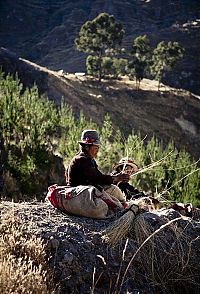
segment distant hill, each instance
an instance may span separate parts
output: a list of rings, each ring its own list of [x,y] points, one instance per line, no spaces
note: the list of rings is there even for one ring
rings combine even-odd
[[[135,90],[135,81],[130,81],[127,77],[123,77],[120,81],[111,80],[100,83],[86,76],[77,76],[73,74],[67,74],[53,71],[24,59],[18,57],[14,54],[5,49],[0,48],[0,65],[5,72],[18,73],[18,75],[25,86],[31,86],[36,83],[41,94],[46,93],[50,99],[59,105],[62,95],[68,104],[72,106],[73,111],[77,116],[81,110],[86,117],[91,119],[98,124],[101,124],[106,114],[109,114],[115,127],[119,127],[126,135],[133,130],[138,131],[149,139],[154,135],[165,143],[172,139],[178,148],[184,148],[193,156],[197,159],[200,157],[200,101],[199,97],[189,92],[181,90],[177,90],[163,85],[161,93],[157,92],[157,82],[145,79],[141,84],[141,90]]]
[[[163,1],[157,0],[91,0],[59,0],[55,1],[51,0],[18,0],[12,1],[8,0],[0,1],[0,45],[9,49],[21,56],[48,68],[55,70],[63,69],[67,72],[84,71],[84,58],[83,54],[75,50],[74,44],[74,40],[78,33],[82,24],[87,20],[95,17],[101,12],[107,12],[114,15],[115,18],[122,23],[126,32],[123,46],[128,49],[133,38],[141,34],[147,34],[149,37],[153,46],[161,40],[167,40],[178,41],[186,50],[185,56],[173,72],[166,75],[165,81],[172,86],[189,90],[200,95],[200,65],[199,50],[200,28],[200,0],[167,0]]]

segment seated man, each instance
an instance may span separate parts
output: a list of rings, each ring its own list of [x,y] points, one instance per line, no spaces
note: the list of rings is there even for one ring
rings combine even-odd
[[[86,130],[82,132],[81,139],[79,143],[81,147],[80,151],[74,156],[70,163],[68,167],[67,174],[67,182],[69,186],[88,185],[93,185],[99,188],[100,186],[109,185],[113,184],[114,182],[127,181],[129,180],[129,175],[126,173],[120,172],[113,175],[106,175],[101,173],[94,158],[96,157],[99,150],[100,145],[100,141],[97,134],[96,130]]]
[[[129,175],[122,172],[114,175],[108,175],[104,174],[100,171],[94,158],[96,157],[100,146],[100,141],[96,130],[83,130],[79,143],[81,148],[79,152],[73,157],[66,171],[66,180],[67,184],[66,193],[71,195],[67,197],[70,201],[67,202],[65,196],[65,210],[69,212],[69,205],[71,205],[70,212],[72,212],[81,215],[101,218],[95,215],[98,211],[104,207],[107,215],[108,215],[110,210],[115,211],[118,209],[122,209],[126,206],[125,197],[121,190],[113,183],[118,182],[127,182],[129,179]],[[72,209],[72,204],[76,202],[76,211]],[[81,204],[77,204],[79,199]],[[101,217],[103,214],[101,211]]]
[[[126,197],[126,200],[138,199],[138,198],[147,196],[141,191],[140,191],[133,186],[129,184],[127,180],[118,181],[118,178],[114,178],[114,184],[115,184],[119,187]],[[136,163],[132,160],[125,157],[126,158],[122,158],[114,167],[114,169],[111,174],[113,176],[115,175],[123,172],[129,175],[129,177],[133,174],[137,172],[139,169]]]

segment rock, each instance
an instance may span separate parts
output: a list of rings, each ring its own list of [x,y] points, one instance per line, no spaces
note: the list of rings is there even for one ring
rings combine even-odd
[[[57,73],[62,76],[64,73],[63,69],[62,69],[57,72]]]
[[[158,212],[158,216],[165,217],[171,220],[172,219],[179,217],[180,217],[180,213],[177,211],[173,209],[162,209]]]
[[[50,244],[53,249],[58,249],[60,243],[59,240],[55,239],[52,237],[51,236]]]
[[[102,231],[110,225],[118,216],[103,220],[95,220],[87,218],[67,215],[42,202],[38,203],[16,203],[5,201],[0,202],[1,213],[12,211],[12,214],[24,220],[23,226],[27,226],[28,230],[38,237],[41,237],[46,245],[49,258],[48,262],[48,266],[53,269],[54,274],[55,284],[59,283],[62,293],[75,293],[80,294],[91,293],[91,289],[95,284],[95,293],[100,294],[114,291],[116,286],[118,290],[121,286],[121,294],[128,293],[161,293],[163,285],[158,283],[156,274],[160,280],[165,275],[165,281],[161,281],[165,284],[166,293],[172,293],[172,286],[176,288],[176,284],[185,293],[189,293],[194,281],[197,294],[200,289],[198,289],[200,280],[199,274],[200,270],[200,242],[199,238],[200,226],[200,222],[184,217],[172,227],[176,230],[171,231],[171,227],[161,231],[144,246],[140,248],[141,244],[137,241],[142,237],[146,238],[145,232],[146,223],[153,233],[170,220],[176,219],[177,215],[172,209],[155,212],[146,212],[138,216],[142,216],[143,220],[142,227],[137,226],[136,235],[128,239],[126,235],[123,240],[119,241],[116,247],[112,248],[102,239]],[[185,284],[182,276],[184,271],[184,278],[187,278],[187,263],[189,264],[189,268],[190,278],[192,274],[194,279],[189,280]],[[125,276],[124,284],[121,284],[121,279],[127,268],[130,261],[130,266]],[[176,276],[169,276],[173,272]],[[173,277],[176,283],[173,283]],[[194,267],[190,267],[191,263]],[[194,268],[196,272],[194,276]],[[155,280],[151,280],[153,276]]]
[[[74,255],[69,251],[67,252],[66,252],[62,261],[64,263],[68,263],[66,264],[71,265],[74,259]]]

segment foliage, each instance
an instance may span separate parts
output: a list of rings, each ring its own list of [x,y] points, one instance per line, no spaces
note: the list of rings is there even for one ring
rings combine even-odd
[[[114,71],[113,62],[113,58],[111,57],[103,57],[102,60],[103,75],[104,77],[107,76],[112,75]]]
[[[2,73],[0,75],[0,107],[1,111],[0,113],[1,135],[4,147],[4,154],[2,160],[4,160],[5,167],[5,171],[12,175],[17,181],[21,191],[25,194],[33,194],[37,192],[37,186],[35,181],[32,180],[36,177],[40,169],[42,170],[47,169],[48,164],[53,154],[50,154],[49,137],[53,135],[53,133],[57,131],[58,119],[56,109],[52,102],[48,101],[45,97],[39,97],[36,86],[29,90],[22,91],[23,88],[18,79],[14,80],[9,74],[5,79]]]
[[[83,129],[90,129],[97,128],[97,126],[91,121],[87,121],[83,114],[84,113],[80,113],[79,117],[76,121],[73,114],[73,113],[70,107],[66,105],[63,101],[59,110],[58,109],[58,113],[60,121],[59,126],[60,132],[59,136],[56,141],[57,141],[57,143],[56,147],[58,152],[64,160],[66,165],[78,150],[78,140],[80,140],[80,135]]]
[[[153,195],[164,194],[163,198],[167,197],[167,200],[173,201],[188,202],[198,205],[200,204],[200,199],[199,194],[200,188],[200,184],[199,180],[200,174],[197,163],[184,151],[179,151],[175,148],[173,143],[169,142],[167,146],[163,149],[162,143],[153,137],[145,144],[140,136],[139,137],[133,134],[128,137],[127,144],[127,155],[135,160],[141,168],[145,168],[148,165],[159,160],[168,155],[169,155],[161,164],[156,167],[138,175],[132,179],[132,183],[141,189]]]
[[[172,69],[172,68],[177,62],[179,60],[183,57],[184,49],[180,46],[178,42],[168,42],[161,41],[153,51],[151,70],[151,71],[156,80],[158,80],[159,84],[158,83],[158,88],[159,90],[161,80],[167,70],[168,71]]]
[[[84,24],[82,26],[79,33],[79,37],[75,41],[78,50],[88,53],[96,53],[96,55],[101,57],[103,53],[105,53],[105,49],[115,49],[121,43],[123,36],[124,32],[121,24],[116,22],[115,18],[106,13],[100,13],[97,17],[90,21],[88,21]]]
[[[129,61],[128,66],[129,72],[129,76],[133,77],[133,75],[136,79],[136,86],[139,90],[141,80],[142,80],[147,72],[149,66],[151,55],[151,49],[149,40],[147,36],[143,35],[139,36],[133,40],[132,49],[130,53],[131,58]]]
[[[104,78],[109,77],[116,79],[120,76],[124,75],[126,73],[127,61],[127,60],[123,58],[109,57],[103,57],[102,60],[103,76]]]
[[[114,17],[106,13],[101,13],[95,18],[83,24],[79,32],[78,36],[75,40],[76,48],[80,51],[91,54],[86,58],[86,69],[88,74],[99,78],[99,82],[104,77],[112,77],[116,78],[127,73],[131,79],[135,76],[136,82],[136,88],[139,89],[141,80],[151,72],[151,73],[159,83],[157,88],[159,89],[161,80],[165,73],[173,68],[177,62],[179,60],[183,57],[184,49],[180,46],[178,42],[168,42],[161,41],[153,51],[153,55],[149,39],[146,35],[141,35],[135,38],[132,43],[132,48],[129,54],[129,61],[127,61],[127,57],[124,57],[125,49],[120,47],[125,32],[124,31],[121,24],[116,21]],[[121,54],[120,58],[115,55]]]
[[[105,118],[103,125],[100,132],[101,147],[97,158],[98,162],[100,168],[107,173],[111,172],[112,166],[117,162],[119,154],[123,154],[123,142],[121,139],[121,134],[119,130],[117,130],[113,129],[112,123],[108,115],[106,115]]]
[[[122,41],[124,33],[124,31],[121,24],[116,21],[114,17],[106,13],[100,13],[97,17],[83,24],[80,30],[79,35],[75,40],[75,44],[78,50],[90,54],[95,57],[87,59],[87,71],[90,72],[88,65],[94,69],[97,65],[98,69],[98,76],[100,81],[102,77],[102,57],[111,54],[115,53]]]
[[[87,74],[91,75],[95,77],[98,77],[101,70],[101,77],[107,78],[108,77],[115,78],[115,79],[122,75],[126,74],[127,60],[123,58],[118,58],[106,56],[101,58],[95,56],[89,55],[86,60],[86,64]]]
[[[86,60],[86,66],[87,74],[95,77],[98,77],[100,73],[101,67],[101,59],[99,57],[95,56],[89,55]]]
[[[113,58],[113,77],[115,78],[119,78],[117,77],[122,76],[126,74],[126,70],[128,62],[126,58]]]
[[[1,96],[0,103],[1,114],[0,118],[2,135],[4,139],[5,145],[7,148],[13,144],[24,150],[27,148],[33,150],[45,144],[47,140],[47,136],[53,132],[54,127],[57,123],[57,115],[52,103],[44,98],[40,99],[36,86],[29,90],[29,88],[22,93],[22,86],[17,77],[14,81],[9,74],[4,80],[1,73],[0,80],[0,85],[1,89],[0,96]]]
[[[79,146],[78,142],[83,129],[96,129],[100,134],[102,144],[98,156],[97,160],[100,170],[106,173],[110,173],[114,164],[122,157],[126,156],[134,159],[141,169],[142,168],[170,154],[161,164],[132,178],[131,182],[138,188],[155,195],[169,190],[168,200],[176,200],[186,202],[190,201],[195,205],[200,203],[200,173],[197,169],[197,165],[185,151],[178,151],[171,142],[164,148],[161,143],[154,137],[147,140],[141,137],[141,135],[132,133],[125,139],[118,129],[114,129],[109,116],[106,116],[102,127],[99,127],[91,121],[87,121],[82,112],[76,120],[70,107],[65,104],[63,99],[59,108],[54,105],[45,98],[39,96],[36,87],[30,90],[22,91],[22,87],[18,79],[14,80],[9,74],[5,79],[1,73],[0,78],[0,112],[1,134],[1,166],[5,180],[5,195],[8,196],[8,191],[19,200],[20,193],[25,200],[27,196],[34,197],[38,195],[42,195],[48,187],[54,163],[55,173],[57,177],[53,177],[54,183],[63,184],[60,179],[64,178],[64,171],[55,165],[55,154],[59,155],[60,161],[67,165],[71,159],[78,150]]]
[[[99,152],[98,161],[100,167],[106,172],[110,172],[114,163],[118,162],[120,158],[125,156],[134,160],[139,165],[140,169],[145,169],[145,167],[165,157],[167,158],[159,165],[136,176],[131,179],[131,183],[138,188],[156,197],[163,193],[162,199],[169,201],[191,202],[195,205],[200,205],[200,199],[199,195],[200,189],[200,172],[197,163],[193,160],[191,158],[187,152],[177,150],[172,142],[169,142],[167,146],[163,148],[162,143],[153,137],[145,143],[140,134],[130,134],[126,140],[118,130],[113,129],[112,124],[108,116],[105,119],[101,134],[102,145]]]

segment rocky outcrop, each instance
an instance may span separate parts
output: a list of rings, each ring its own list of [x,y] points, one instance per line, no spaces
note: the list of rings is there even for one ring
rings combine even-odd
[[[97,220],[81,217],[72,216],[61,213],[53,208],[47,203],[32,202],[16,203],[3,201],[0,204],[2,215],[6,212],[10,213],[14,225],[15,219],[21,219],[23,230],[36,237],[40,237],[46,245],[46,250],[48,257],[48,266],[53,269],[54,279],[54,283],[58,283],[62,293],[72,293],[76,294],[91,293],[132,293],[199,293],[199,282],[200,278],[199,273],[200,257],[199,253],[200,243],[199,236],[200,222],[185,217],[181,217],[179,213],[171,209],[163,210],[155,213],[145,212],[142,219],[133,220],[133,232],[128,236],[124,236],[124,239],[119,241],[116,247],[111,248],[102,236],[104,229],[108,227],[114,220],[119,218],[119,214],[104,220]],[[149,231],[149,236],[157,230],[157,232],[154,237],[146,241],[146,245],[142,244],[147,238]],[[23,243],[17,242],[18,253],[21,245],[23,250]],[[174,225],[168,225],[168,221],[173,221]],[[162,230],[161,225],[167,226]],[[25,238],[20,240],[25,243]],[[35,248],[33,242],[31,247]]]
[[[116,19],[122,23],[125,29],[126,33],[123,46],[129,49],[133,38],[141,34],[147,34],[153,45],[162,40],[167,40],[178,41],[186,50],[185,56],[174,71],[166,76],[165,79],[170,85],[190,90],[193,92],[200,93],[200,74],[199,70],[200,66],[198,54],[199,47],[200,27],[200,8],[198,0],[183,1],[177,0],[170,0],[162,1],[154,0],[146,1],[137,0],[133,1],[129,0],[125,1],[119,0],[115,1],[109,0],[92,0],[86,1],[82,0],[74,1],[58,0],[60,1],[32,0],[29,1],[21,0],[12,1],[6,0],[1,3],[0,18],[0,35],[1,45],[8,48],[23,57],[53,69],[63,69],[67,72],[75,72],[84,70],[84,55],[76,50],[74,44],[74,40],[78,33],[82,24],[87,20],[95,17],[101,12],[107,12],[114,15]]]

